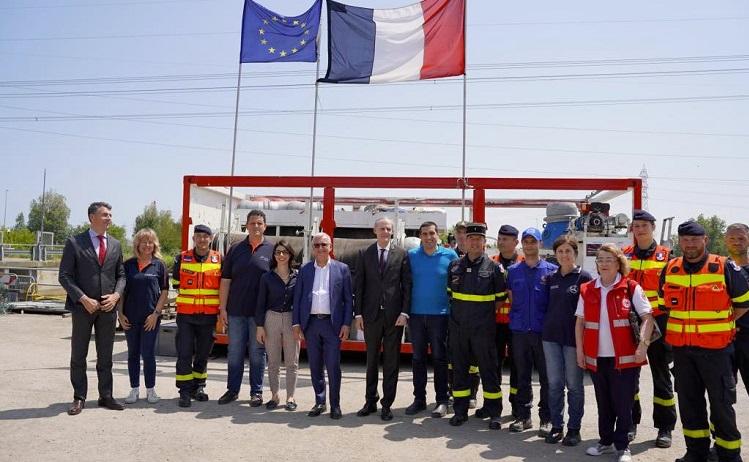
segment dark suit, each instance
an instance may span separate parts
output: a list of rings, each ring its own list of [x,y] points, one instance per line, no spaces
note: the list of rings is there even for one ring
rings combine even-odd
[[[410,313],[411,288],[412,284],[410,266],[406,251],[402,248],[391,244],[381,273],[380,268],[380,252],[376,243],[359,253],[354,274],[355,307],[355,316],[362,316],[364,323],[364,335],[367,352],[366,391],[365,398],[368,404],[378,400],[378,370],[381,346],[383,361],[383,395],[381,406],[389,408],[395,399],[399,369],[400,347],[404,327],[396,327],[395,323],[402,312],[407,315]]]
[[[294,294],[293,325],[299,325],[304,333],[313,387],[316,395],[316,404],[325,404],[326,400],[324,367],[327,371],[330,390],[330,403],[333,408],[340,406],[340,387],[341,383],[340,350],[341,341],[338,337],[342,326],[351,324],[353,317],[353,298],[351,276],[347,265],[338,261],[329,259],[329,290],[330,318],[323,319],[311,314],[313,296],[315,271],[315,262],[311,261],[304,265],[299,272]]]
[[[59,282],[67,292],[66,309],[72,312],[72,322],[70,376],[74,391],[74,399],[87,399],[87,387],[86,364],[92,326],[95,330],[95,339],[97,354],[98,391],[101,398],[112,397],[112,355],[116,321],[116,309],[106,312],[98,310],[92,314],[87,312],[79,300],[84,295],[98,301],[102,296],[117,292],[122,296],[126,280],[120,243],[109,235],[106,240],[107,247],[105,261],[100,266],[97,251],[94,247],[88,231],[71,237],[66,241],[59,270]]]

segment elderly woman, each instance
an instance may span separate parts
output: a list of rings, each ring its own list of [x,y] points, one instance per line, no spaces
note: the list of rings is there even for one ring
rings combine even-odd
[[[168,272],[165,264],[161,259],[159,240],[155,232],[147,227],[136,233],[133,240],[134,257],[124,262],[126,278],[126,286],[118,315],[120,323],[125,331],[128,348],[128,371],[132,390],[124,402],[130,404],[134,403],[139,399],[140,363],[142,356],[147,401],[152,404],[158,402],[159,398],[155,391],[156,364],[155,355],[155,347],[159,329],[161,311],[168,297]]]
[[[599,277],[582,285],[576,312],[576,341],[577,363],[579,367],[590,371],[595,391],[598,415],[599,442],[586,450],[587,455],[596,456],[617,451],[618,462],[628,462],[632,461],[627,434],[632,423],[632,409],[640,367],[647,363],[646,356],[653,325],[650,304],[639,284],[624,277],[629,273],[629,263],[621,250],[615,244],[604,244],[599,248],[596,258],[596,264]],[[638,344],[630,322],[630,314],[633,310],[641,320]]]
[[[578,253],[577,239],[570,235],[563,235],[556,239],[553,245],[554,253],[560,269],[547,276],[545,288],[548,292],[548,305],[542,332],[543,348],[549,384],[549,404],[552,428],[545,441],[552,444],[561,441],[564,446],[575,446],[581,442],[580,430],[584,409],[584,387],[583,383],[584,371],[577,366],[575,329],[576,321],[575,312],[577,307],[581,285],[593,279],[592,275],[576,264]],[[567,425],[567,432],[563,437],[565,386],[566,386],[569,419]]]
[[[293,249],[287,241],[281,240],[275,244],[270,265],[270,271],[262,275],[259,286],[255,317],[257,328],[256,336],[259,343],[265,346],[268,357],[268,373],[272,397],[265,405],[269,411],[279,406],[280,368],[283,353],[286,377],[286,400],[285,409],[290,412],[298,408],[294,397],[296,385],[300,348],[300,342],[294,337],[292,329],[292,318],[293,302],[297,271],[291,267],[295,254]]]

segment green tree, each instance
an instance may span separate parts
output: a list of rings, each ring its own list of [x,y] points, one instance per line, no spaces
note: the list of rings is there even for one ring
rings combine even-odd
[[[26,226],[25,218],[23,212],[18,212],[20,213],[16,216],[14,228],[16,230],[27,229]]]
[[[155,202],[153,202],[144,208],[143,213],[137,216],[135,220],[134,233],[144,228],[150,228],[154,230],[158,237],[161,245],[161,252],[165,257],[174,255],[179,252],[181,245],[181,225],[180,221],[175,221],[170,210],[159,210]]]
[[[5,244],[35,244],[36,240],[35,234],[27,228],[18,229],[6,230],[4,233],[3,240]]]
[[[713,254],[724,255],[724,256],[728,255],[724,240],[724,236],[727,225],[726,221],[715,215],[708,217],[701,213],[695,220],[705,228],[708,239],[708,252]],[[674,243],[674,254],[681,257],[682,253],[678,243],[678,235],[673,235],[672,239]]]
[[[66,239],[70,232],[68,222],[70,215],[70,210],[66,203],[66,197],[51,190],[46,193],[44,200],[44,231],[55,233],[55,243],[61,243]],[[31,201],[27,225],[28,229],[35,232],[41,230],[42,218],[42,196]]]

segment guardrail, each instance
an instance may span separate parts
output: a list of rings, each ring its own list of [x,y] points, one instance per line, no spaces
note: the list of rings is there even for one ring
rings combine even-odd
[[[61,257],[63,252],[64,246],[60,245],[17,244],[4,244],[0,246],[0,261],[10,258],[21,258],[39,261],[46,261]]]

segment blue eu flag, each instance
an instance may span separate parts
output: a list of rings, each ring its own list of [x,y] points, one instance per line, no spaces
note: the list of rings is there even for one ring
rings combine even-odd
[[[251,0],[245,0],[243,19],[240,58],[240,63],[263,62],[314,62],[318,60],[317,38],[320,22],[322,0],[318,0],[303,14],[293,17],[286,17],[275,13]]]

